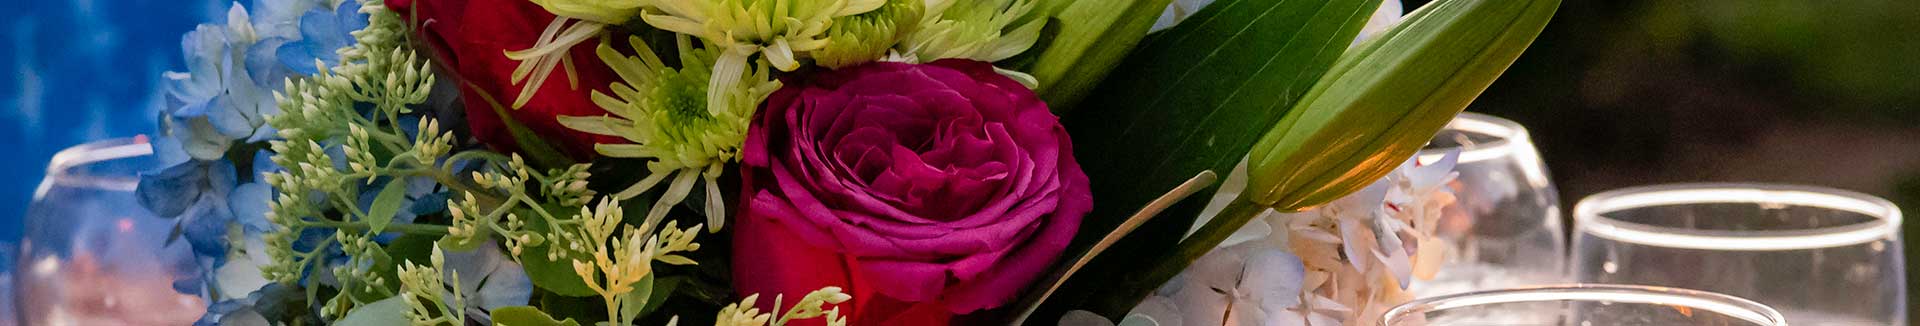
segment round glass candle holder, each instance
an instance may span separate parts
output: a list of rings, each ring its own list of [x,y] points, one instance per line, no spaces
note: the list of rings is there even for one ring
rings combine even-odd
[[[1570,284],[1482,291],[1427,298],[1409,302],[1388,310],[1381,320],[1382,326],[1485,326],[1489,325],[1570,326],[1632,326],[1651,325],[1674,326],[1782,326],[1787,325],[1780,313],[1754,301],[1722,294],[1682,289],[1646,286],[1591,284]]]
[[[13,297],[19,325],[188,325],[206,311],[207,302],[196,295],[177,292],[174,282],[196,274],[196,263],[185,240],[169,241],[176,220],[157,217],[139,203],[134,193],[140,172],[156,168],[158,163],[144,138],[102,140],[61,151],[52,158],[45,179],[40,183],[24,220],[25,228],[14,273]]]
[[[1458,152],[1457,177],[1447,185],[1458,200],[1444,209],[1436,233],[1447,248],[1445,262],[1434,279],[1416,282],[1411,290],[1420,297],[1531,285],[1563,283],[1566,244],[1558,194],[1527,130],[1516,122],[1484,114],[1462,113],[1440,131],[1417,156],[1422,163],[1437,162],[1449,153]]]
[[[1907,325],[1904,260],[1899,230],[1903,214],[1887,200],[1853,192],[1809,186],[1741,183],[1702,183],[1647,186],[1610,191],[1584,198],[1575,208],[1575,231],[1572,276],[1576,282],[1637,284],[1705,290],[1748,298],[1779,309],[1796,326],[1843,325]]]

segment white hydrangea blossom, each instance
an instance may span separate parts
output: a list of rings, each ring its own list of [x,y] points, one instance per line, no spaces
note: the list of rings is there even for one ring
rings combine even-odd
[[[1420,164],[1413,158],[1365,189],[1308,212],[1282,214],[1269,211],[1234,234],[1223,246],[1205,255],[1135,308],[1119,325],[1371,325],[1388,308],[1412,298],[1406,291],[1413,280],[1433,278],[1445,256],[1445,245],[1418,245],[1444,243],[1434,236],[1443,208],[1456,200],[1447,184],[1458,175],[1453,170],[1459,155],[1455,151],[1432,163]],[[1111,326],[1115,323],[1080,310],[1062,317],[1060,325]],[[1223,187],[1236,187],[1231,177]],[[1237,183],[1244,188],[1243,177]]]

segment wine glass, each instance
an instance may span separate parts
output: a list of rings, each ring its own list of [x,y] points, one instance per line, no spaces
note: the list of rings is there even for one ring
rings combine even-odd
[[[206,302],[195,295],[176,292],[173,281],[194,272],[194,259],[185,241],[168,241],[173,221],[156,217],[136,201],[137,172],[151,169],[158,164],[145,137],[99,141],[70,148],[54,155],[29,207],[15,271],[14,299],[20,325],[185,325],[193,323],[205,310]]]
[[[1693,290],[1644,286],[1593,284],[1572,284],[1492,290],[1450,295],[1415,300],[1388,310],[1381,320],[1383,326],[1552,325],[1579,326],[1632,326],[1649,325],[1682,326],[1694,325],[1705,326],[1787,326],[1778,311],[1753,301],[1727,295]]]
[[[1749,298],[1781,310],[1793,325],[1906,325],[1904,261],[1898,230],[1902,212],[1887,200],[1852,192],[1809,186],[1757,184],[1673,184],[1612,190],[1583,199],[1575,208],[1576,229],[1573,277],[1578,281],[1679,287],[1718,292]]]
[[[1446,262],[1432,281],[1415,282],[1412,291],[1420,297],[1526,285],[1562,283],[1565,246],[1558,195],[1526,129],[1513,121],[1476,113],[1461,113],[1433,138],[1418,156],[1422,163],[1437,162],[1449,153],[1458,151],[1457,178],[1449,185],[1458,201],[1446,208],[1436,233],[1446,244]]]

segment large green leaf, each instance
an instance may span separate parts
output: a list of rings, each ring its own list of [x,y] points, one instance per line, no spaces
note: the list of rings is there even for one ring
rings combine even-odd
[[[1331,67],[1378,5],[1378,0],[1220,0],[1164,33],[1150,37],[1114,71],[1083,105],[1093,109],[1069,116],[1064,123],[1075,140],[1077,158],[1092,181],[1097,207],[1087,217],[1069,253],[1080,253],[1150,201],[1202,171],[1228,171],[1271,126]],[[1157,285],[1119,271],[1141,268],[1170,253],[1213,190],[1209,189],[1175,205],[1106,251],[1126,254],[1095,257],[1082,274],[1070,279],[1029,321],[1052,322],[1067,309],[1086,309],[1115,318]]]

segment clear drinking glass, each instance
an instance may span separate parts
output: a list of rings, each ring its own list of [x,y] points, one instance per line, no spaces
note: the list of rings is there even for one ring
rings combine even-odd
[[[1564,326],[1787,326],[1779,312],[1764,305],[1745,299],[1721,294],[1692,290],[1645,286],[1590,284],[1572,284],[1495,290],[1458,294],[1415,300],[1388,310],[1381,320],[1383,326],[1487,326],[1491,325]]]
[[[1447,241],[1446,263],[1432,281],[1414,282],[1413,292],[1421,297],[1464,292],[1562,282],[1565,246],[1558,195],[1526,129],[1512,121],[1477,113],[1461,113],[1419,153],[1420,162],[1436,162],[1449,152],[1458,151],[1457,179],[1449,185],[1459,201],[1446,209],[1437,230],[1438,236]]]
[[[185,241],[167,241],[174,221],[156,217],[139,204],[134,194],[139,172],[149,170],[157,164],[144,137],[101,141],[77,146],[55,154],[28,210],[15,273],[14,298],[21,325],[185,325],[193,323],[205,310],[206,303],[196,296],[175,292],[172,283],[195,270],[193,257]]]
[[[1619,189],[1587,197],[1574,208],[1576,231],[1573,276],[1579,282],[1637,284],[1691,288],[1749,298],[1781,310],[1793,324],[1801,326],[1840,325],[1907,325],[1903,253],[1899,235],[1901,211],[1886,200],[1852,192],[1818,187],[1758,184],[1676,184]]]

